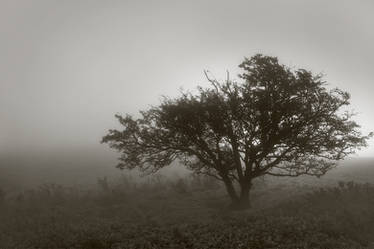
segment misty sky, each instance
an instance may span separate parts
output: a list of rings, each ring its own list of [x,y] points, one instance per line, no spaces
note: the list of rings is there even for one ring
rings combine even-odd
[[[355,118],[361,125],[364,132],[374,130],[374,85],[373,81],[374,35],[374,2],[370,0],[332,1],[271,0],[245,1],[179,1],[175,0],[161,1],[137,1],[27,0],[0,0],[0,151],[7,153],[81,147],[106,148],[98,143],[109,128],[117,127],[114,113],[133,113],[159,102],[161,95],[172,96],[178,94],[180,88],[192,89],[199,85],[206,85],[203,73],[204,69],[210,70],[217,78],[223,78],[228,69],[234,79],[238,71],[237,66],[245,56],[249,57],[258,52],[278,56],[282,63],[296,68],[301,67],[326,74],[331,87],[338,87],[352,94],[352,108],[360,114]],[[370,147],[359,152],[358,156],[374,156],[374,144],[371,140]]]

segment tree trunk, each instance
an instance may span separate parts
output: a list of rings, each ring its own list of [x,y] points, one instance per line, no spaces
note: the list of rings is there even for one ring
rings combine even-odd
[[[235,189],[234,185],[232,181],[229,177],[223,177],[223,181],[225,184],[225,186],[231,200],[231,208],[234,209],[239,210],[246,209],[250,208],[250,194],[249,196],[250,190],[252,185],[251,182],[246,181],[240,182],[240,197],[237,193]]]
[[[238,206],[238,208],[243,209],[251,208],[250,207],[250,190],[252,185],[251,182],[241,182],[240,185],[241,190],[240,191],[240,196]]]
[[[233,184],[231,180],[228,176],[224,176],[223,179],[223,183],[224,181],[225,186],[230,198],[231,198],[232,204],[235,204],[239,202],[239,198],[237,194]]]

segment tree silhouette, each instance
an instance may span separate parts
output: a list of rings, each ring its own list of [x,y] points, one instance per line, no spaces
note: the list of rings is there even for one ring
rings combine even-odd
[[[239,66],[244,72],[239,75],[242,84],[229,79],[221,83],[205,74],[212,86],[208,88],[198,87],[198,93],[183,92],[178,98],[165,98],[160,105],[140,112],[141,118],[135,119],[129,115],[116,117],[124,128],[120,130],[112,130],[101,140],[121,152],[120,162],[117,167],[130,169],[137,168],[154,172],[178,160],[195,172],[209,175],[223,181],[234,207],[245,208],[249,206],[249,194],[253,179],[264,175],[283,176],[294,176],[305,175],[321,176],[334,167],[337,161],[352,153],[356,149],[366,145],[366,141],[372,134],[365,136],[358,130],[359,125],[351,119],[353,114],[343,109],[349,102],[350,96],[347,92],[337,89],[328,90],[321,75],[315,75],[304,69],[293,70],[279,63],[277,58],[258,54],[250,58],[246,58]]]

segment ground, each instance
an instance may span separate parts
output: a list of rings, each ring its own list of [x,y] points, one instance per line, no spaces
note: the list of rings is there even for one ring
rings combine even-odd
[[[72,187],[55,184],[45,184],[35,188],[18,192],[3,191],[3,197],[0,206],[0,248],[8,249],[15,248],[110,248],[114,249],[125,248],[218,248],[277,249],[286,248],[295,249],[374,248],[374,170],[370,166],[373,161],[364,161],[354,167],[351,162],[321,179],[305,177],[301,178],[276,178],[258,179],[252,193],[252,208],[245,211],[233,211],[228,208],[229,200],[222,185],[211,179],[187,174],[179,178],[168,177],[157,175],[138,180],[125,173],[116,178],[98,178],[96,187],[76,186]]]

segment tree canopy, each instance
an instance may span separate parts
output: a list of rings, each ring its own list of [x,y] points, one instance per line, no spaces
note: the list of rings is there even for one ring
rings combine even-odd
[[[122,169],[137,168],[154,172],[178,160],[195,172],[210,175],[223,181],[231,198],[234,203],[247,203],[252,180],[257,177],[265,175],[284,176],[298,176],[303,174],[321,176],[334,167],[337,162],[364,145],[371,134],[363,135],[359,130],[359,126],[352,118],[353,114],[344,108],[349,105],[350,94],[339,89],[328,89],[322,75],[316,75],[305,69],[293,70],[279,63],[277,58],[258,54],[250,58],[246,58],[239,66],[243,71],[239,76],[240,83],[227,78],[223,83],[211,78],[206,74],[211,87],[207,88],[198,87],[197,93],[185,92],[175,98],[165,98],[159,105],[140,112],[140,118],[134,118],[129,115],[116,117],[122,126],[123,130],[112,130],[101,140],[121,152],[118,167]],[[240,189],[239,195],[233,182],[237,182]]]

